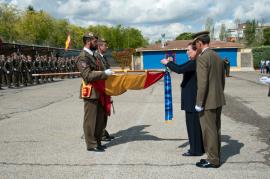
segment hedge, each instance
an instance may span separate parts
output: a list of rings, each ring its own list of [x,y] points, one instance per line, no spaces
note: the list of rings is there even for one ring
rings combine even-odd
[[[259,68],[260,66],[260,61],[263,60],[270,60],[270,46],[265,46],[261,47],[256,47],[252,49],[253,57],[254,66],[255,68]]]

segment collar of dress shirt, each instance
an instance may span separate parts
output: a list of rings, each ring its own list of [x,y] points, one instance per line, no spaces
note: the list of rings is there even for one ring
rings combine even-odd
[[[204,48],[200,54],[201,55],[210,47],[205,47],[207,48]]]
[[[85,47],[82,49],[84,50],[89,53],[89,54],[93,56],[93,52],[89,49]]]
[[[103,54],[99,52],[99,53],[101,56],[102,58],[103,56]]]

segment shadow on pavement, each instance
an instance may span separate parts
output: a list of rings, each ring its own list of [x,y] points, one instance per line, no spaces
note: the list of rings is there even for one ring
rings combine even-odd
[[[154,136],[149,134],[149,132],[143,130],[146,128],[151,126],[149,125],[137,125],[139,126],[134,126],[124,130],[123,130],[111,135],[115,136],[115,139],[106,144],[107,147],[111,147],[115,145],[118,145],[134,141],[173,141],[188,140],[186,139],[165,139]]]
[[[225,163],[228,159],[229,158],[240,153],[240,149],[245,145],[237,140],[231,139],[231,137],[227,135],[221,135],[221,141],[226,143],[225,145],[221,147],[221,159],[222,163]]]
[[[184,143],[177,147],[180,148],[184,148],[189,145],[189,141],[188,141]],[[187,138],[187,140],[188,140],[188,139]]]

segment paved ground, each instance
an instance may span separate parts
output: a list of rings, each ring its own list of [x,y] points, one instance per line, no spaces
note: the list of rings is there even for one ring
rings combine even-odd
[[[199,169],[194,164],[202,157],[184,157],[180,155],[188,149],[187,136],[185,124],[184,112],[180,110],[180,95],[179,84],[181,76],[173,75],[174,114],[175,118],[172,124],[164,124],[163,97],[163,82],[161,81],[146,90],[136,91],[130,91],[118,97],[114,97],[116,114],[111,116],[108,123],[108,131],[117,136],[115,140],[107,144],[108,148],[105,153],[86,152],[84,142],[81,138],[82,132],[83,104],[78,95],[80,79],[73,79],[55,82],[54,83],[24,88],[0,91],[0,178],[111,178],[206,178],[266,178],[270,177],[270,150],[269,146],[270,120],[270,97],[267,97],[268,87],[257,82],[259,74],[255,72],[234,72],[231,77],[226,79],[226,94],[227,104],[223,111],[222,118],[222,157],[223,165],[218,169]]]

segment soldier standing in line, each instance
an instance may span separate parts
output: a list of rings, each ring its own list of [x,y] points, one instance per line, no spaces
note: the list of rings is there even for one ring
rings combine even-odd
[[[110,64],[109,64],[107,59],[104,55],[106,52],[107,48],[107,44],[105,40],[103,39],[99,39],[97,44],[98,48],[95,54],[95,56],[100,62],[104,69],[110,69]],[[111,136],[106,129],[108,117],[108,114],[105,114],[104,117],[104,122],[103,131],[102,140],[106,141],[110,141],[115,138],[113,137],[115,136]]]
[[[30,85],[34,84],[33,83],[33,79],[32,75],[33,71],[33,64],[31,56],[27,56],[26,64],[27,68],[27,78]]]
[[[59,72],[58,68],[59,70],[58,65],[58,61],[57,57],[53,57],[53,62],[54,66],[53,64],[54,68],[54,72],[57,73]]]
[[[40,57],[38,56],[36,56],[36,59],[34,61],[34,73],[38,74],[41,73],[40,66]],[[36,84],[40,84],[40,80],[39,82],[40,76],[35,76],[35,82]]]
[[[15,52],[12,56],[13,70],[13,83],[15,87],[19,87],[20,85],[20,81],[19,83],[20,79],[20,69],[21,71],[20,66],[20,61],[19,63],[20,58]]]
[[[45,74],[50,72],[49,69],[49,67],[47,55],[44,56],[43,67],[44,71],[42,72]],[[49,76],[45,76],[44,79],[45,79],[45,83],[49,82],[48,81]]]
[[[65,73],[66,71],[66,65],[65,58],[59,58],[61,59],[60,64],[60,69],[61,73]],[[65,75],[63,75],[62,74],[61,79],[64,79],[65,77]]]
[[[12,88],[11,84],[12,80],[13,72],[13,67],[12,58],[9,56],[8,55],[6,62],[5,60],[4,68],[6,69],[5,74],[8,88]]]
[[[48,69],[49,73],[54,73],[54,68],[53,57],[49,57],[48,64]],[[51,75],[49,76],[51,83],[53,80],[53,75]]]
[[[230,77],[230,62],[228,58],[226,56],[224,59],[224,66],[226,74],[226,77]]]
[[[28,78],[27,75],[28,71],[26,58],[25,56],[21,56],[20,67],[21,65],[21,70],[22,84],[25,86],[27,86],[28,82]]]
[[[76,66],[75,61],[73,55],[71,58],[71,72],[75,72],[76,68],[74,67]],[[75,78],[75,76],[73,73],[72,78]]]
[[[103,127],[104,115],[105,112],[99,100],[99,93],[92,87],[91,83],[97,80],[104,80],[113,73],[110,69],[105,70],[100,64],[94,56],[93,52],[96,48],[97,40],[93,34],[88,33],[83,36],[84,47],[79,56],[79,60],[77,62],[77,66],[80,72],[81,72],[81,76],[83,81],[81,87],[81,97],[84,101],[84,119],[83,126],[85,137],[86,146],[88,151],[103,152],[106,146],[101,145],[102,131]]]
[[[68,58],[65,59],[66,72],[72,72],[70,71],[71,67],[70,59]],[[70,75],[67,75],[67,78],[70,78]]]
[[[74,67],[74,72],[78,72],[79,71],[77,67],[76,63],[78,59],[75,57],[73,57]],[[79,73],[78,75],[75,75],[73,76],[77,78],[80,77]]]
[[[44,56],[40,56],[42,57],[39,59],[41,59],[40,62],[39,67],[40,65],[40,73],[43,74],[45,73],[44,63],[45,59],[44,61]],[[41,82],[44,83],[45,83],[45,77],[43,76],[41,76]]]
[[[4,72],[6,71],[5,68],[5,64],[4,57],[5,59],[4,55],[1,55],[0,62],[0,90],[3,90],[2,85],[2,83],[4,79]]]

